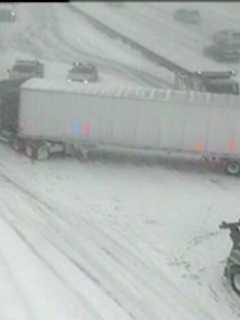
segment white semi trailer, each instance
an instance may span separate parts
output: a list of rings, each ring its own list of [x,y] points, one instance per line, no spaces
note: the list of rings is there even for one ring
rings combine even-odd
[[[104,87],[100,84],[94,84],[88,85],[63,81],[54,81],[43,79],[31,79],[21,85],[17,135],[13,142],[14,149],[23,150],[29,156],[39,158],[46,157],[57,148],[68,150],[72,147],[85,149],[91,146],[108,146],[157,150],[195,154],[210,160],[218,160],[223,161],[227,172],[231,174],[238,174],[240,170],[240,97],[231,95],[220,95],[198,92],[189,92],[143,88],[132,88]]]

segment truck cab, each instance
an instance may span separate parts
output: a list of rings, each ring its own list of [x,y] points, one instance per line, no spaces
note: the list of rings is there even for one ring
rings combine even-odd
[[[237,75],[236,71],[231,70],[229,71],[202,71],[196,73],[200,76],[206,91],[214,93],[223,94],[228,94],[239,95],[239,83],[235,80],[231,78]]]
[[[236,72],[231,70],[232,71],[201,71],[193,72],[190,74],[175,74],[175,89],[182,90],[189,90],[202,91],[220,94],[225,94],[240,95],[239,83],[232,77],[236,76]]]

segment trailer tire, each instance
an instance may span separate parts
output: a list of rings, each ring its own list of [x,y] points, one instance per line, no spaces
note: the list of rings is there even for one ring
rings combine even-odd
[[[47,144],[41,143],[27,143],[25,147],[25,154],[30,158],[33,160],[36,160],[43,161],[48,159],[50,155],[49,146],[48,148]]]
[[[43,161],[49,159],[50,155],[50,151],[48,146],[46,145],[48,144],[42,144],[37,147],[36,148],[36,158],[37,160],[41,160]]]
[[[240,267],[235,267],[230,276],[230,280],[231,286],[235,293],[239,296],[240,296]]]
[[[236,161],[228,161],[225,166],[225,172],[230,175],[238,175],[240,172],[240,163]]]
[[[26,144],[25,147],[25,152],[26,156],[32,159],[36,159],[36,154],[34,146],[31,144]]]
[[[12,140],[11,145],[12,149],[16,151],[16,152],[20,152],[24,151],[24,144],[23,140],[16,138]]]

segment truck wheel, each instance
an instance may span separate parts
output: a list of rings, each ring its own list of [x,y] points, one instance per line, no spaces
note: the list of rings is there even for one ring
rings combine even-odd
[[[50,154],[50,152],[48,146],[45,144],[40,145],[38,148],[37,146],[36,153],[36,159],[39,160],[47,160],[49,158]]]
[[[33,145],[29,144],[26,144],[25,149],[25,153],[27,156],[28,157],[32,159],[36,159],[36,153],[34,149],[35,149]]]
[[[226,173],[230,175],[238,175],[240,172],[240,164],[238,162],[232,161],[234,162],[227,162],[225,168]]]
[[[11,145],[12,149],[18,152],[20,152],[24,151],[24,142],[21,140],[17,138],[15,138],[11,143]]]
[[[236,268],[232,274],[231,273],[230,279],[231,285],[233,290],[240,296],[240,268]]]

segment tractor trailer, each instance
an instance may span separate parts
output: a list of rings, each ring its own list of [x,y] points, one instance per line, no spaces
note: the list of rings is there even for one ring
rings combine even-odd
[[[234,175],[240,173],[240,101],[239,96],[229,95],[218,95],[205,92],[164,90],[138,87],[134,88],[127,88],[108,86],[104,86],[98,83],[89,85],[71,82],[42,79],[29,79],[20,86],[19,104],[17,114],[17,127],[11,139],[11,145],[16,150],[24,152],[29,156],[39,159],[46,158],[53,152],[59,149],[67,153],[73,150],[85,151],[92,147],[116,147],[127,148],[196,154],[205,159],[222,161],[228,173]]]

